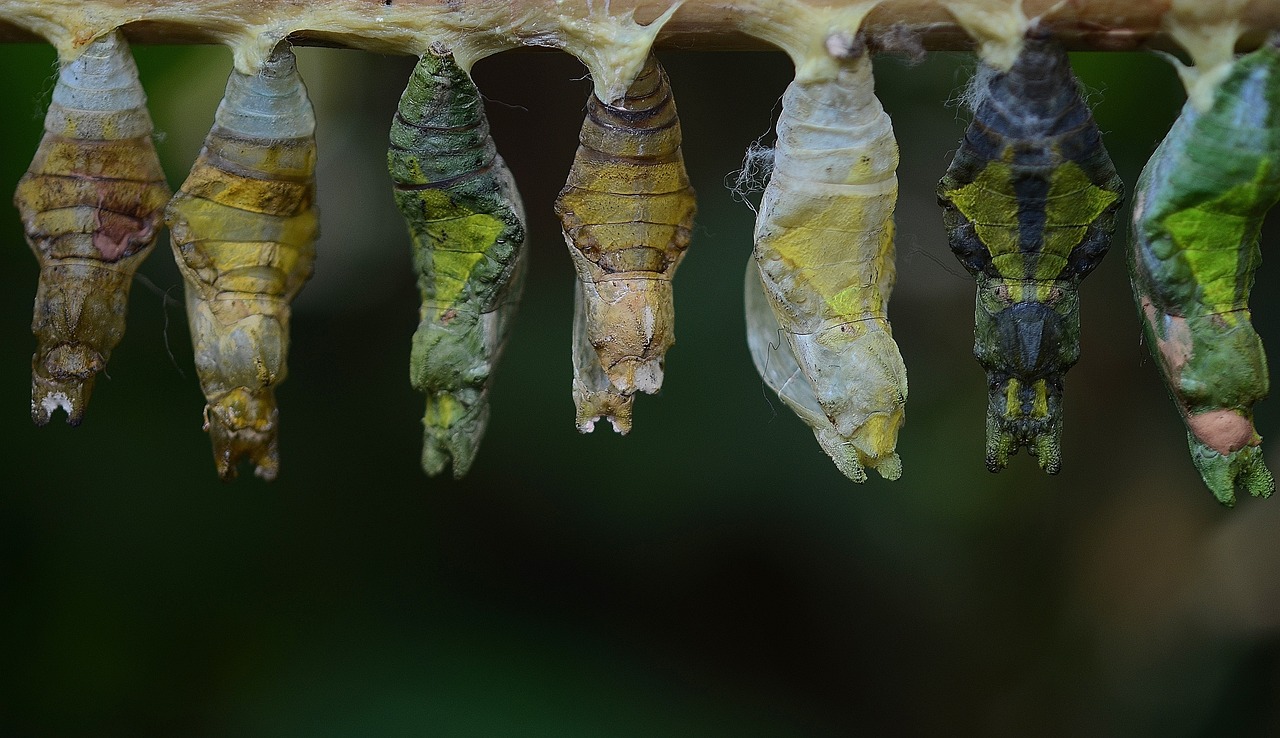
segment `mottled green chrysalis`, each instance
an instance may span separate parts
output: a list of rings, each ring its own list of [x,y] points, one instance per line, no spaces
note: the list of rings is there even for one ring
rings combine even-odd
[[[1251,324],[1248,297],[1260,259],[1258,240],[1263,218],[1280,197],[1280,35],[1274,35],[1260,49],[1237,60],[1217,90],[1209,110],[1200,112],[1189,102],[1141,174],[1134,200],[1131,276],[1148,343],[1186,424],[1192,458],[1207,486],[1224,505],[1233,505],[1238,490],[1265,497],[1274,491],[1274,481],[1263,460],[1260,439],[1253,426],[1253,405],[1269,393],[1268,368],[1261,341]]]
[[[467,72],[458,67],[450,53],[432,50],[415,66],[391,127],[388,167],[395,184],[394,195],[410,231],[421,299],[420,322],[411,342],[410,376],[413,386],[426,394],[422,466],[429,475],[440,473],[451,459],[454,477],[462,477],[472,463],[487,424],[489,379],[505,340],[522,283],[526,234],[523,209],[512,175],[495,149],[478,91]]]
[[[1062,399],[1064,373],[1079,359],[1079,282],[1095,268],[1110,246],[1123,189],[1063,49],[1041,30],[1033,29],[1008,73],[981,64],[968,95],[974,118],[937,190],[952,251],[977,281],[974,354],[988,374],[989,398],[985,462],[992,472],[1005,468],[1009,456],[1025,446],[1047,473],[1057,473],[1061,467]]]

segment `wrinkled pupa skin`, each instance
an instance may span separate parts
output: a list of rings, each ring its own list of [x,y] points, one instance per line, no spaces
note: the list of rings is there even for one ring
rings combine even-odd
[[[1142,172],[1135,195],[1130,270],[1147,342],[1186,425],[1192,458],[1205,483],[1223,505],[1233,505],[1238,491],[1265,497],[1274,491],[1275,482],[1264,462],[1260,438],[1253,426],[1253,406],[1269,393],[1268,367],[1261,340],[1252,325],[1248,299],[1260,258],[1259,235],[1264,216],[1280,197],[1280,36],[1273,35],[1261,48],[1237,60],[1215,94],[1210,110],[1201,114],[1189,102]]]
[[[586,294],[589,288],[578,280],[574,289],[574,310],[572,356],[573,362],[573,394],[576,411],[575,423],[578,430],[583,434],[593,432],[597,421],[607,420],[615,432],[623,436],[631,431],[634,400],[634,393],[619,391],[611,382],[600,363],[598,356],[589,336],[588,298]]]
[[[1025,446],[1047,473],[1056,474],[1061,468],[1062,400],[1064,374],[1079,358],[1079,284],[1105,256],[1114,233],[1123,188],[1072,71],[1065,50],[1048,36],[1033,29],[1008,73],[982,65],[969,92],[974,118],[937,190],[952,251],[977,281],[974,354],[988,375],[989,400],[986,431],[986,465],[993,473],[1006,467],[1009,456]]]
[[[683,163],[680,127],[669,83],[655,57],[651,55],[623,98],[608,104],[592,96],[581,132],[579,147],[566,184],[555,204],[580,282],[579,291],[582,333],[576,338],[574,395],[579,430],[590,431],[596,418],[608,418],[621,433],[630,427],[630,420],[613,412],[624,406],[629,409],[633,392],[655,393],[662,384],[664,355],[674,342],[673,275],[689,243],[697,203]],[[608,384],[601,383],[594,368],[576,363],[587,356],[576,346],[584,340],[591,345]]]
[[[765,382],[812,430],[819,445],[833,460],[840,471],[855,482],[864,482],[867,477],[861,458],[853,444],[839,432],[820,403],[814,386],[800,367],[770,303],[764,293],[759,270],[753,259],[747,263],[744,284],[744,303],[748,346],[755,368]]]
[[[186,297],[197,370],[206,399],[205,428],[210,432],[218,474],[225,480],[234,479],[241,459],[252,461],[257,476],[270,481],[278,474],[278,411],[273,389],[285,378],[290,304],[312,272],[318,231],[314,174],[316,153],[314,114],[291,51],[281,44],[257,74],[247,75],[233,70],[213,127],[191,172],[165,212],[175,256],[186,283]]]
[[[409,374],[414,388],[426,394],[422,466],[428,475],[437,475],[451,462],[454,478],[461,478],[471,466],[487,425],[489,383],[512,322],[525,271],[526,219],[513,176],[495,149],[478,89],[449,54],[426,54],[414,69],[391,127],[388,167],[395,184],[394,196],[409,228],[422,302],[419,325],[413,337]]]
[[[102,371],[125,332],[127,301],[134,273],[152,249],[170,193],[152,139],[153,126],[129,46],[118,30],[91,42],[78,58],[62,66],[45,121],[45,132],[30,167],[19,183],[14,197],[30,245],[41,266],[32,327],[38,343],[33,359],[31,410],[34,423],[44,426],[58,407],[63,409],[71,426],[81,423],[98,373]]]
[[[797,410],[841,471],[855,482],[865,481],[867,466],[891,481],[901,474],[901,461],[895,450],[898,432],[905,420],[906,370],[887,318],[887,303],[895,280],[893,211],[896,203],[898,151],[889,119],[875,96],[870,59],[864,48],[830,80],[791,83],[783,96],[772,172],[756,219],[754,256],[762,286],[794,361],[820,415]],[[782,388],[773,386],[793,408]]]

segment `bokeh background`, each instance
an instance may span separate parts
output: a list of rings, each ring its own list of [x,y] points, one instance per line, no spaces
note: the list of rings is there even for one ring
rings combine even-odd
[[[1049,478],[1023,453],[999,476],[983,468],[985,377],[971,355],[973,285],[948,252],[933,192],[967,120],[955,101],[974,64],[970,55],[938,53],[915,65],[878,58],[877,86],[901,141],[898,283],[890,313],[911,379],[901,481],[849,484],[754,372],[745,345],[740,292],[754,216],[726,187],[747,146],[768,134],[792,67],[780,52],[662,52],[680,106],[687,161],[701,207],[694,241],[675,282],[679,326],[661,395],[638,397],[632,434],[576,433],[570,391],[571,266],[551,208],[573,155],[589,85],[582,65],[560,52],[508,52],[476,65],[498,146],[518,178],[531,219],[531,277],[493,392],[489,435],[467,480],[427,479],[418,468],[422,400],[408,385],[407,360],[417,301],[406,232],[392,201],[384,162],[387,128],[411,60],[350,51],[300,48],[299,63],[319,113],[321,237],[316,275],[295,304],[289,378],[280,389],[282,473],[277,483],[216,481],[180,298],[182,284],[163,235],[133,291],[127,335],[97,387],[84,425],[34,428],[29,421],[30,312],[38,270],[12,211],[0,231],[0,736],[201,736],[514,735],[579,736],[1102,735],[1280,735],[1280,501],[1247,500],[1227,511],[1202,486],[1187,456],[1183,429],[1146,353],[1126,281],[1124,236],[1083,288],[1083,360],[1067,377],[1064,472]],[[1075,54],[1119,170],[1129,186],[1177,113],[1183,94],[1171,66],[1152,54]],[[211,122],[231,61],[223,48],[154,46],[136,49],[170,183],[181,184]],[[6,45],[0,183],[11,189],[34,153],[57,62],[49,46]],[[1272,352],[1280,348],[1280,271],[1269,257],[1254,298],[1255,322]],[[1257,423],[1279,468],[1280,400],[1260,406]]]

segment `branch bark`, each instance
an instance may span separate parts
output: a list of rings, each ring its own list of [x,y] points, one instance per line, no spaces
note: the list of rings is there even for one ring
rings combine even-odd
[[[133,43],[221,43],[255,29],[285,30],[292,43],[364,49],[386,53],[419,53],[423,36],[442,26],[461,30],[474,22],[477,34],[505,25],[523,45],[542,45],[536,31],[521,35],[521,20],[564,13],[586,18],[589,7],[605,5],[614,16],[635,9],[638,21],[648,22],[670,6],[665,0],[510,0],[261,0],[0,0],[0,41],[37,41],[55,34],[50,29],[66,29],[72,37],[102,32],[105,26],[120,25]],[[1073,50],[1131,50],[1146,47],[1175,48],[1161,22],[1172,0],[1068,0],[1050,14],[1057,35]],[[659,48],[702,50],[767,49],[769,44],[742,33],[734,22],[742,4],[727,0],[686,0],[657,38]],[[938,0],[885,0],[871,13],[864,28],[875,39],[915,37],[929,50],[963,50],[972,48],[972,41]],[[1258,45],[1263,29],[1280,27],[1280,1],[1251,0],[1240,15],[1245,27],[1254,30],[1241,39],[1241,50]],[[1023,0],[1028,17],[1047,12],[1058,0]],[[845,5],[854,0],[825,0],[822,4]],[[526,22],[523,27],[538,29],[538,22]]]

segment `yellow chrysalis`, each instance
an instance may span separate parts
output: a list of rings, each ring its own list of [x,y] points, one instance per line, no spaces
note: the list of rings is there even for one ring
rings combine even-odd
[[[222,479],[234,479],[239,460],[245,456],[256,465],[255,475],[271,481],[278,474],[278,415],[273,388],[285,378],[290,303],[312,273],[319,217],[314,206],[315,122],[312,108],[291,51],[282,43],[254,76],[233,71],[212,129],[196,163],[166,212],[176,258],[186,282],[187,307],[199,377],[206,398],[205,427],[211,435],[217,469]]]
[[[580,137],[581,145],[556,206],[579,278],[581,335],[576,340],[590,345],[608,383],[587,378],[597,373],[593,366],[575,365],[574,395],[580,430],[589,431],[597,417],[608,417],[621,433],[631,424],[613,411],[630,405],[630,397],[636,390],[653,394],[662,384],[664,354],[674,342],[674,311],[671,280],[689,242],[696,203],[683,163],[680,128],[668,79],[652,54],[624,97],[608,104],[592,96]],[[590,354],[575,347],[575,356],[587,361]]]
[[[63,408],[71,425],[80,424],[98,372],[104,370],[111,353],[124,334],[128,294],[134,273],[153,247],[169,192],[151,137],[153,130],[144,95],[127,42],[117,30],[92,42],[78,58],[62,66],[45,121],[45,133],[29,169],[19,183],[14,197],[29,244],[42,266],[32,328],[38,343],[33,362],[31,411],[34,422],[44,426],[56,409]]]

